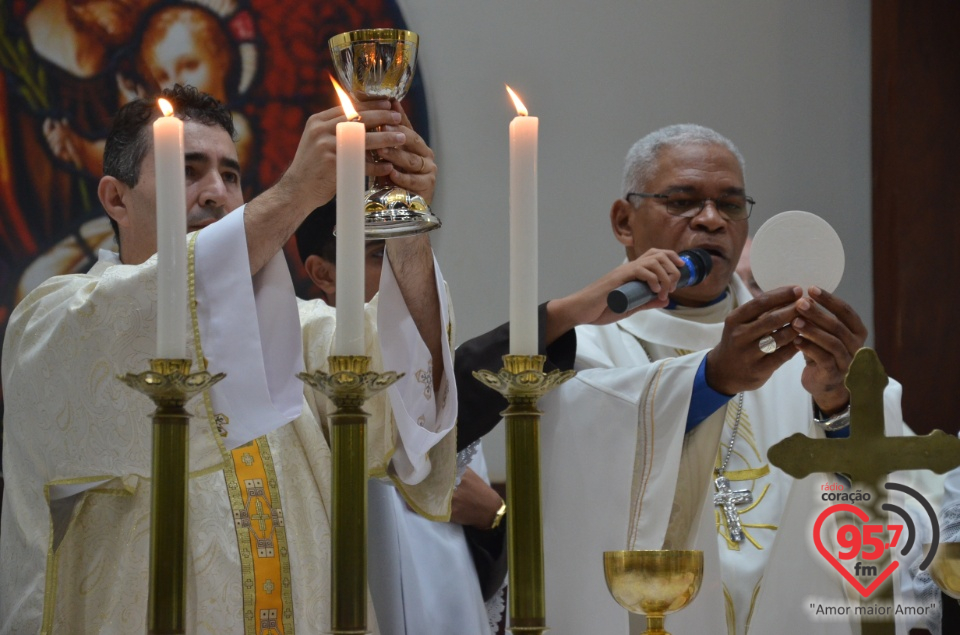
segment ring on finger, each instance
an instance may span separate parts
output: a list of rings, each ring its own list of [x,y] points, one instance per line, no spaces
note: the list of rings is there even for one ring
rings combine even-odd
[[[760,349],[764,354],[768,354],[772,353],[776,351],[778,347],[777,343],[775,339],[772,335],[766,335],[759,340],[758,344]]]

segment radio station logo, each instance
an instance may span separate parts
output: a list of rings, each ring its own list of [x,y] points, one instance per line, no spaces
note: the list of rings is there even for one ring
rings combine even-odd
[[[885,501],[881,506],[882,510],[899,517],[900,522],[872,522],[868,512],[856,505],[871,502],[871,494],[859,491],[847,492],[841,483],[823,485],[822,499],[828,502],[837,501],[818,515],[813,530],[813,540],[818,551],[862,597],[867,598],[901,565],[895,553],[904,558],[914,546],[917,532],[913,518],[900,506]],[[888,490],[901,492],[916,499],[929,517],[933,533],[930,548],[918,568],[923,572],[934,559],[939,541],[939,523],[933,508],[924,496],[911,487],[899,483],[887,482],[884,487]],[[836,520],[839,526],[833,540],[824,541],[823,526],[836,514],[841,514]]]

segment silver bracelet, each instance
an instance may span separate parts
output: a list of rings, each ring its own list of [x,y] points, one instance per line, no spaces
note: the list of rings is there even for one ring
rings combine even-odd
[[[479,440],[474,441],[457,454],[457,470],[455,482],[455,488],[459,486],[462,478],[468,466],[472,461],[480,446],[480,438]]]
[[[829,416],[824,415],[816,403],[817,402],[813,402],[813,420],[815,424],[825,431],[829,432],[833,432],[847,428],[850,424],[850,407],[849,403],[843,410]]]

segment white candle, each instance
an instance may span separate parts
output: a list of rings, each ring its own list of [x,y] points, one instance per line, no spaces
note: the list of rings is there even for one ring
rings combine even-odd
[[[336,258],[336,325],[334,347],[334,355],[365,355],[364,338],[364,212],[365,148],[365,125],[356,120],[338,123],[336,127],[337,143],[336,151],[337,163]],[[347,96],[334,81],[348,120],[358,117]]]
[[[509,127],[510,149],[510,251],[510,353],[516,355],[537,355],[538,349],[537,292],[538,288],[537,209],[537,170],[538,118],[527,116],[527,110],[508,85],[507,89],[517,106],[518,116],[512,120]]]
[[[186,357],[187,288],[185,163],[183,143],[183,122],[172,114],[172,109],[166,100],[160,99],[161,107],[166,115],[153,122],[153,133],[155,168],[158,263],[157,358],[182,359]]]

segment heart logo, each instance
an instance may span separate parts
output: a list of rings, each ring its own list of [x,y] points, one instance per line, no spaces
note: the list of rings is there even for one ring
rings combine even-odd
[[[826,519],[834,513],[844,511],[852,513],[866,523],[870,517],[862,510],[852,505],[846,504],[836,504],[823,511],[818,517],[814,526],[813,535],[816,547],[820,553],[865,599],[898,568],[900,562],[893,561],[866,587],[844,567],[842,563],[832,554],[827,549],[823,544],[821,537],[821,528]]]

